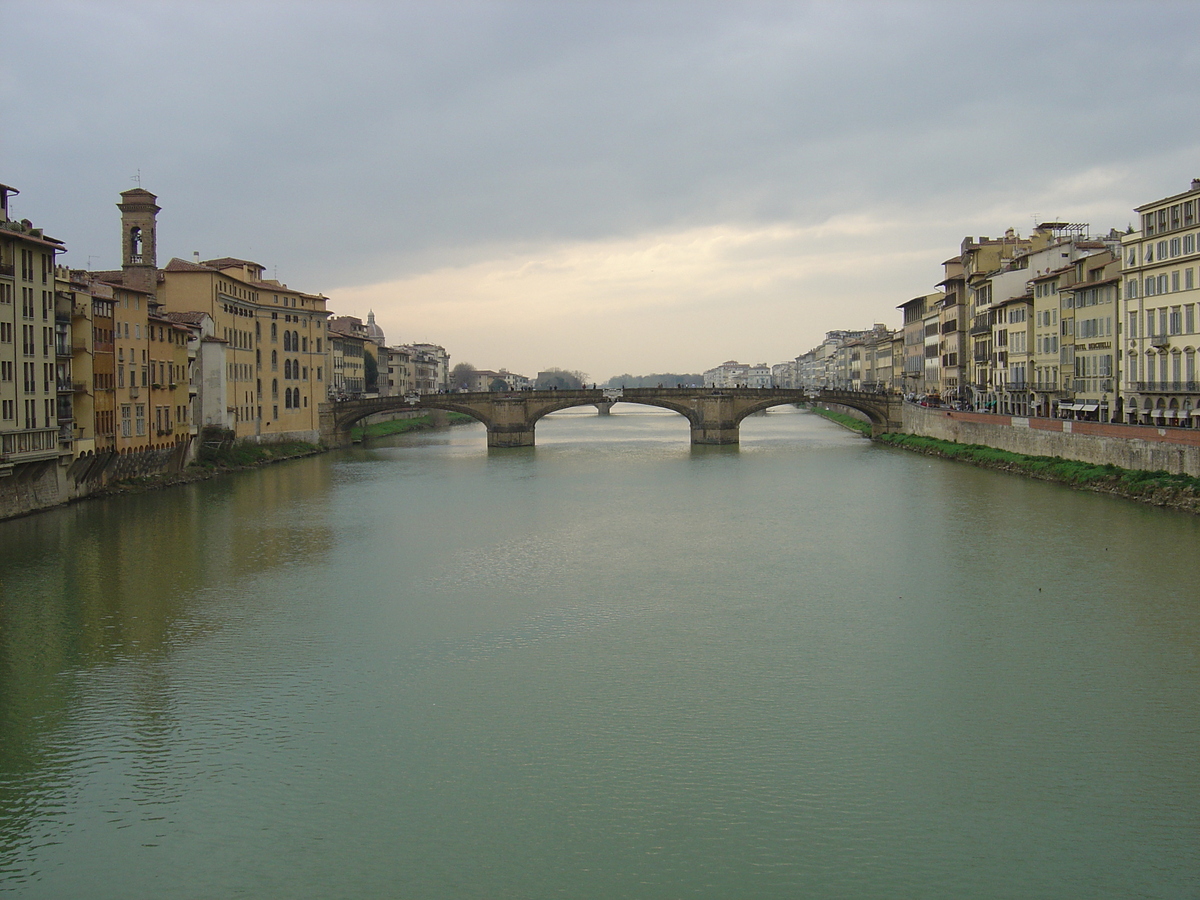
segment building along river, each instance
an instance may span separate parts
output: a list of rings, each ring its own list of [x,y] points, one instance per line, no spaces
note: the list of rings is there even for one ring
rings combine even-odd
[[[0,893],[29,898],[796,898],[1142,898],[1194,896],[1200,867],[1200,603],[1196,583],[1199,518],[876,446],[817,417],[786,408],[745,420],[741,447],[691,447],[682,416],[620,403],[608,418],[582,408],[542,420],[536,448],[488,453],[481,425],[415,434],[180,488],[97,500],[0,525]]]

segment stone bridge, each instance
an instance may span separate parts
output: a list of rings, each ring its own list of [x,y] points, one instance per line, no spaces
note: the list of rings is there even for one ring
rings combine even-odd
[[[549,413],[577,406],[595,405],[604,412],[615,402],[637,403],[669,409],[685,417],[690,424],[692,444],[730,445],[739,443],[739,423],[750,414],[779,405],[814,401],[839,405],[862,412],[871,422],[873,434],[900,429],[902,402],[897,394],[842,391],[812,392],[792,389],[710,388],[652,388],[426,394],[414,397],[378,397],[323,403],[319,409],[322,440],[327,446],[347,446],[350,442],[350,428],[361,419],[381,413],[418,410],[445,410],[467,414],[486,425],[488,448],[533,446],[536,422]]]

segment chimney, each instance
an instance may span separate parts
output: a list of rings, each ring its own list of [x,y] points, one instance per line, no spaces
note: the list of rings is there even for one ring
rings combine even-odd
[[[1191,182],[1191,186],[1190,190],[1193,191],[1200,190],[1200,178],[1194,178]]]

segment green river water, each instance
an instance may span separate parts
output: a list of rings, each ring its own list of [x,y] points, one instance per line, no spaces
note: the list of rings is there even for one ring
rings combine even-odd
[[[790,407],[746,420],[740,448],[692,448],[681,416],[619,404],[607,418],[586,407],[539,422],[536,449],[487,452],[481,425],[406,436],[185,487],[89,502],[0,525],[0,895],[51,898],[1200,898],[1200,519],[878,446]]]

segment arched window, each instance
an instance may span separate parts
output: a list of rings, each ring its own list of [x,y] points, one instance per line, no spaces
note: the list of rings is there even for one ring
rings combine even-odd
[[[289,381],[292,377],[292,367],[291,360],[287,359],[285,361],[284,374],[284,378]]]
[[[300,344],[299,335],[298,331],[292,331],[292,348],[293,352],[300,352]]]
[[[278,380],[273,378],[271,385],[271,391],[273,400],[278,398]]]
[[[291,345],[291,332],[285,330],[284,335],[284,346],[283,348],[285,352],[290,352],[292,348]]]
[[[278,371],[277,350],[272,350],[271,355],[271,363],[272,371]]]

